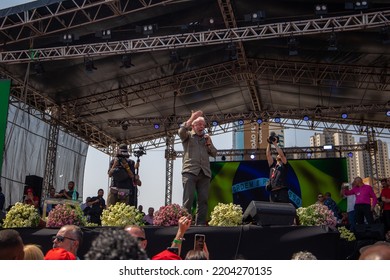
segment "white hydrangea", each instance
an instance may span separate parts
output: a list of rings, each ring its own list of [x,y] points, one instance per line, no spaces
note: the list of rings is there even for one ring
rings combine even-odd
[[[40,217],[38,212],[36,208],[32,205],[25,204],[18,202],[8,211],[4,220],[3,227],[6,228],[32,227],[36,227],[39,225]]]
[[[241,225],[242,223],[242,219],[243,211],[241,206],[232,203],[226,204],[222,203],[218,203],[218,204],[213,210],[211,214],[211,220],[208,225],[215,226],[234,226]]]
[[[128,225],[143,225],[142,219],[143,217],[142,213],[140,212],[133,206],[126,205],[125,203],[116,203],[115,205],[111,205],[108,209],[104,209],[101,217],[101,221],[103,226],[115,226],[124,227]]]

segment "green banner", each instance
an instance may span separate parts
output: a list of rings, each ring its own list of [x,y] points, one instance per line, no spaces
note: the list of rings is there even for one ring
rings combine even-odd
[[[0,175],[1,175],[3,160],[5,138],[7,123],[8,110],[9,102],[10,87],[11,81],[9,80],[4,80],[0,79]]]

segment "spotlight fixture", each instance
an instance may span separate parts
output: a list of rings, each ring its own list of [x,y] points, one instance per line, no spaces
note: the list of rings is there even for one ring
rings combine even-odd
[[[211,122],[212,126],[217,126],[218,125],[218,121],[213,121]]]
[[[38,63],[35,63],[33,67],[34,67],[34,70],[37,75],[42,75],[45,71],[42,63],[40,62],[36,62]]]
[[[240,119],[238,121],[238,125],[244,125],[244,120]]]
[[[307,153],[307,157],[310,159],[312,157],[312,153]]]
[[[326,4],[317,4],[315,7],[315,14],[318,15],[324,15],[328,13],[328,9]]]
[[[347,119],[348,118],[348,114],[346,113],[342,113],[341,116],[342,119]]]
[[[368,9],[368,1],[355,1],[354,5],[354,9],[357,10],[361,10]]]
[[[150,24],[142,26],[137,26],[136,28],[136,32],[141,33],[145,35],[151,35],[155,33],[158,29],[158,25],[156,24]]]
[[[251,154],[250,157],[253,161],[255,159],[255,155],[253,154]]]
[[[260,23],[258,22],[264,21],[265,17],[265,11],[258,11],[256,12],[252,12],[254,13],[244,15],[244,21],[249,22]]]
[[[89,58],[85,58],[84,60],[85,70],[88,72],[93,72],[93,70],[97,70],[97,69],[94,65],[94,64],[93,60]]]
[[[332,150],[333,149],[333,145],[324,145],[323,148],[325,150]]]
[[[369,4],[368,1],[346,1],[345,4],[345,10],[361,10],[368,9]]]
[[[122,126],[122,130],[126,131],[128,129],[128,125],[127,124],[123,124]]]
[[[260,118],[259,118],[255,121],[259,124],[260,124],[264,121]]]
[[[100,38],[107,40],[107,39],[111,39],[111,37],[112,31],[110,29],[98,31],[95,33],[95,37]]]
[[[389,117],[390,117],[390,110],[389,110],[386,112],[386,116]]]
[[[281,122],[281,118],[279,117],[275,117],[274,120],[275,123],[280,123]]]
[[[170,63],[173,63],[174,64],[182,62],[183,60],[180,56],[176,50],[172,50],[170,53]]]
[[[309,121],[310,119],[310,117],[306,115],[303,117],[304,122],[305,121]]]
[[[158,130],[159,128],[160,130],[160,125],[158,124],[154,124],[154,129]]]
[[[127,54],[123,55],[121,60],[122,64],[120,67],[121,68],[130,68],[134,66],[135,66],[132,62],[131,56],[130,54]]]
[[[380,38],[383,44],[390,44],[390,30],[388,26],[384,26],[386,27],[382,27],[380,31]]]
[[[221,158],[222,161],[226,161],[226,156],[224,154]]]
[[[297,39],[291,36],[288,40],[287,45],[288,45],[289,53],[287,53],[291,56],[295,56],[298,55],[298,43]]]
[[[65,33],[67,34],[63,34],[61,38],[61,41],[64,43],[72,43],[74,39],[74,35],[69,33]]]
[[[335,32],[331,32],[333,33],[330,33],[328,40],[328,51],[337,51],[338,47],[337,49],[337,37]]]
[[[225,48],[227,60],[236,60],[238,56],[237,55],[237,49],[235,44],[233,43],[229,43],[226,48],[226,50]]]
[[[349,152],[348,155],[348,157],[351,157],[349,158],[353,157],[353,153],[351,152]]]

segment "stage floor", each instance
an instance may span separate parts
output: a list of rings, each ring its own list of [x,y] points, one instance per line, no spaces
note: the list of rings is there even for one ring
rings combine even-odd
[[[245,225],[233,227],[222,227],[200,226],[190,227],[185,236],[182,247],[182,257],[193,248],[194,234],[201,233],[206,235],[206,241],[210,254],[210,259],[219,260],[244,259],[257,260],[286,260],[291,259],[292,254],[298,251],[306,250],[312,252],[319,260],[339,260],[343,259],[352,252],[346,252],[346,250],[353,250],[345,247],[339,237],[339,233],[327,227],[318,226],[275,226],[263,227],[255,225]],[[149,258],[168,247],[169,247],[177,231],[177,227],[167,227],[145,226],[145,230],[148,241],[147,251]],[[45,254],[52,247],[51,236],[56,234],[59,229],[51,228],[18,228],[25,244],[33,243],[41,245]],[[88,250],[92,241],[99,233],[102,227],[91,228],[83,227],[84,239],[78,254],[81,259]]]

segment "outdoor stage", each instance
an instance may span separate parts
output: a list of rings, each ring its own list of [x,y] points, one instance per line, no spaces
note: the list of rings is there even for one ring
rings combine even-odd
[[[196,233],[201,233],[206,235],[206,240],[210,255],[210,259],[219,260],[244,259],[259,260],[286,260],[291,259],[292,254],[298,251],[305,250],[312,252],[319,260],[341,260],[353,253],[354,249],[349,243],[348,247],[339,237],[339,232],[330,230],[328,227],[306,226],[275,226],[263,227],[255,225],[244,225],[235,227],[222,227],[200,226],[190,227],[186,234],[182,249],[182,258],[193,246],[193,238]],[[167,227],[145,226],[146,236],[148,240],[147,252],[150,257],[169,247],[177,231],[177,227]],[[51,248],[52,244],[51,240],[51,236],[56,234],[59,229],[54,229],[44,228],[40,229],[30,228],[19,228],[18,230],[22,236],[23,240],[25,244],[33,243],[41,245],[44,253]],[[84,235],[84,239],[78,254],[81,259],[87,251],[93,239],[99,232],[102,228],[83,228]]]

